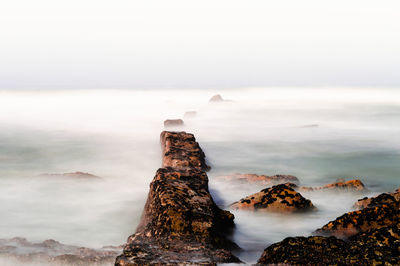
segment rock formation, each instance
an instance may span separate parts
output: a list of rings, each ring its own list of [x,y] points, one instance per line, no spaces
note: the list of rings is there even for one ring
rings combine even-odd
[[[215,94],[217,95],[212,96],[209,101],[210,102],[220,102],[224,101],[224,100],[220,94]]]
[[[400,261],[399,250],[400,252],[400,224],[371,230],[357,234],[346,241],[332,237],[317,236],[305,237],[289,237],[280,242],[274,244],[265,249],[258,262],[258,265],[279,264],[302,265],[395,265],[399,265]]]
[[[24,238],[17,237],[10,239],[0,239],[0,257],[13,260],[17,265],[25,263],[41,265],[39,264],[54,265],[89,265],[110,264],[114,261],[116,256],[121,252],[122,247],[117,247],[111,246],[95,249],[70,245],[66,245],[54,240],[46,240],[40,243],[33,243]]]
[[[362,209],[370,207],[373,207],[385,205],[400,205],[400,191],[396,190],[395,192],[389,193],[383,193],[375,197],[371,197],[371,198],[366,197],[357,201],[354,205],[354,208],[358,209]]]
[[[334,183],[325,185],[320,187],[300,187],[296,190],[303,191],[312,191],[327,190],[348,191],[366,192],[366,189],[363,183],[359,180],[355,179],[356,180],[343,181],[345,180],[340,180]]]
[[[261,190],[260,192],[253,194],[234,203],[230,206],[232,209],[249,210],[262,211],[285,212],[298,212],[314,210],[316,209],[313,205],[310,200],[306,199],[299,193],[295,191],[292,187],[293,185],[289,183],[285,184],[282,184]]]
[[[168,119],[164,121],[164,126],[165,128],[172,127],[176,127],[183,126],[184,124],[184,123],[182,119]]]
[[[271,176],[252,174],[244,174],[237,173],[229,175],[217,176],[216,179],[231,182],[243,184],[259,184],[265,186],[271,186],[279,184],[288,183],[288,182],[298,184],[299,182],[298,178],[294,176],[288,175],[277,175]]]
[[[225,237],[224,233],[234,226],[233,221],[234,217],[230,212],[222,210],[215,204],[208,190],[208,178],[204,170],[208,169],[204,154],[192,134],[181,132],[169,132],[163,131],[161,135],[161,142],[163,153],[162,168],[158,169],[154,178],[150,185],[148,197],[140,223],[134,235],[130,236],[122,254],[116,258],[116,265],[161,265],[165,264],[174,265],[183,264],[187,265],[191,264],[214,265],[218,262],[241,262],[238,258],[233,255],[230,250],[238,247],[234,243]]]

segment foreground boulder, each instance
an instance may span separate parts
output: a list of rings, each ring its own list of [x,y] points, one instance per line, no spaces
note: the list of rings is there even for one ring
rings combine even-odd
[[[277,175],[271,176],[252,174],[246,174],[234,173],[236,174],[226,175],[216,177],[217,180],[221,180],[242,184],[257,184],[265,186],[271,186],[279,184],[288,183],[295,183],[295,184],[299,183],[299,181],[297,177],[289,175]]]
[[[183,120],[181,119],[168,119],[164,121],[164,126],[165,128],[172,127],[183,126],[184,124]]]
[[[223,234],[235,225],[233,221],[234,217],[230,212],[222,210],[215,204],[208,190],[208,178],[204,170],[206,166],[204,159],[204,154],[195,140],[193,135],[183,132],[162,132],[161,139],[164,155],[163,168],[158,169],[154,178],[150,185],[150,189],[141,220],[135,234],[129,237],[122,255],[118,256],[115,265],[187,265],[192,264],[213,265],[224,262],[241,262],[238,258],[233,255],[230,250],[238,247]]]
[[[330,237],[317,236],[305,237],[290,237],[285,239],[266,248],[258,261],[258,265],[277,264],[304,265],[395,265],[399,265],[400,261],[400,224],[395,225],[360,233],[352,237],[347,241],[342,240],[332,236]]]
[[[292,188],[293,184],[281,184],[268,188],[264,189],[259,192],[246,197],[232,204],[230,207],[235,210],[248,210],[261,211],[284,212],[301,212],[305,211],[316,210],[316,209],[310,200],[304,198],[301,194],[297,192]]]
[[[343,238],[352,236],[360,232],[364,232],[373,229],[378,229],[383,227],[395,225],[400,222],[400,212],[398,204],[385,204],[381,206],[369,207],[360,210],[349,212],[343,215],[328,223],[321,228],[316,231],[316,233],[326,235],[332,235]]]
[[[355,180],[343,181],[345,180],[340,180],[334,183],[325,185],[320,187],[299,187],[298,190],[301,191],[324,191],[329,190],[344,191],[348,191],[365,192],[366,190],[365,186],[364,185],[360,180],[356,179]]]
[[[114,261],[116,256],[121,252],[122,247],[109,246],[97,249],[76,246],[70,245],[66,245],[54,240],[48,240],[38,243],[31,242],[24,238],[17,237],[10,239],[0,239],[0,257],[9,260],[14,261],[16,266],[25,263],[39,265],[99,265],[110,264]]]

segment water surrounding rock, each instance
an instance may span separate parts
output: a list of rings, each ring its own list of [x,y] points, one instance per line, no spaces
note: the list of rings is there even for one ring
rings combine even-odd
[[[109,246],[97,249],[95,249],[70,245],[66,245],[54,240],[49,239],[39,243],[33,243],[24,238],[17,237],[10,239],[0,239],[0,256],[3,258],[11,259],[18,263],[29,263],[73,265],[95,265],[110,264],[114,261],[116,256],[121,252],[122,246],[117,247],[115,246]]]
[[[302,191],[314,191],[327,190],[348,191],[365,192],[366,190],[365,186],[364,185],[360,180],[356,179],[352,180],[346,181],[340,180],[334,183],[325,185],[320,187],[305,187],[303,186],[298,188],[297,190]]]
[[[298,178],[294,176],[288,175],[275,175],[271,176],[252,174],[246,174],[234,173],[236,174],[225,175],[216,177],[217,180],[222,180],[224,181],[237,183],[244,184],[257,184],[265,186],[271,186],[279,184],[288,183],[288,182],[298,184],[299,182]]]
[[[220,262],[241,262],[238,258],[233,255],[230,250],[238,247],[224,235],[234,226],[233,220],[234,216],[230,212],[222,210],[215,204],[208,190],[208,178],[204,170],[208,168],[205,162],[205,156],[193,135],[183,132],[164,132],[160,134],[163,153],[163,168],[158,169],[154,178],[150,185],[150,189],[141,220],[135,234],[129,237],[122,255],[118,256],[115,265],[161,265],[165,264],[174,265],[215,265]]]
[[[165,128],[172,127],[177,127],[182,126],[184,125],[184,121],[181,119],[168,119],[164,121],[164,126]]]
[[[304,198],[301,194],[297,192],[292,188],[294,184],[287,183],[289,184],[282,184],[261,190],[260,192],[253,194],[234,203],[230,207],[233,209],[261,211],[286,212],[301,212],[305,211],[316,210],[310,200]]]
[[[400,261],[400,224],[391,226],[375,229],[360,233],[353,236],[346,241],[332,237],[317,236],[305,237],[290,237],[285,239],[266,248],[258,261],[258,265],[278,264],[301,265],[399,265]]]

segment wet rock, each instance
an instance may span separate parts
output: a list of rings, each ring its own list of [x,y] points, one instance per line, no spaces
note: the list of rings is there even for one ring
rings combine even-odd
[[[233,209],[262,211],[285,212],[301,212],[305,211],[316,210],[310,200],[304,198],[300,193],[296,192],[293,188],[294,184],[282,184],[261,190],[260,192],[253,194],[234,203],[230,207]]]
[[[184,124],[183,120],[181,119],[168,119],[164,121],[164,126],[165,128],[170,127],[176,127],[183,126]]]
[[[366,197],[357,201],[354,205],[355,210],[356,209],[362,209],[370,207],[373,207],[385,205],[396,205],[400,206],[400,191],[396,190],[395,192],[391,193],[383,193],[375,197],[369,197],[371,198]]]
[[[297,184],[299,181],[297,177],[289,175],[277,175],[271,176],[252,174],[245,174],[235,173],[235,174],[219,176],[215,179],[221,180],[243,184],[258,184],[266,186],[271,186],[279,184],[288,183],[288,182]]]
[[[354,235],[346,241],[332,237],[317,236],[305,237],[290,237],[285,239],[266,248],[258,261],[258,265],[279,264],[302,265],[399,265],[400,261],[400,224],[367,231]]]
[[[342,179],[334,183],[325,185],[320,187],[306,187],[302,186],[297,189],[299,191],[324,191],[328,190],[345,191],[365,192],[366,190],[365,186],[364,185],[361,181],[357,179],[346,181]]]
[[[0,239],[0,254],[2,258],[10,258],[16,261],[17,264],[24,262],[50,264],[54,263],[66,265],[95,265],[108,263],[110,264],[114,261],[116,256],[121,252],[122,246],[117,247],[115,246],[110,246],[97,249],[68,245],[63,244],[57,241],[50,239],[37,243],[31,242],[24,238],[16,237],[18,238],[4,239]]]
[[[188,111],[184,113],[184,118],[188,119],[193,118],[197,115],[197,112],[195,111]]]
[[[369,230],[382,228],[383,227],[395,225],[400,222],[400,211],[398,205],[394,204],[386,205],[365,208],[360,210],[349,212],[343,215],[328,223],[321,228],[316,231],[317,234],[332,235],[343,238],[352,236],[360,232],[364,232]]]
[[[203,151],[202,151],[193,134],[188,133],[184,132],[178,132],[162,131],[160,138],[162,149],[163,156],[162,163],[162,167],[170,167],[182,169],[189,168],[194,168],[202,170],[209,170],[210,168],[205,161],[205,155]]]
[[[88,173],[82,172],[76,171],[78,172],[64,173],[59,174],[57,173],[47,173],[39,175],[39,176],[44,177],[54,177],[67,178],[86,179],[101,179],[101,177]]]
[[[222,262],[240,262],[240,260],[231,253],[232,249],[238,248],[236,244],[229,240],[225,235],[234,225],[233,221],[234,217],[230,212],[220,209],[214,202],[208,190],[208,177],[204,171],[207,167],[204,160],[204,155],[193,135],[185,132],[169,132],[163,131],[161,135],[161,143],[163,151],[163,168],[158,169],[154,178],[150,185],[150,189],[140,223],[134,235],[130,236],[122,254],[117,257],[115,264],[120,265],[211,265]]]
[[[220,102],[224,101],[224,100],[220,94],[215,94],[217,95],[212,96],[209,101],[210,102]]]

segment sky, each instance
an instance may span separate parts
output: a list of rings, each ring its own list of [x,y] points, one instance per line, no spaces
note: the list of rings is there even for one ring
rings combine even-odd
[[[332,1],[310,0],[257,0],[247,1],[229,0],[211,1],[171,0],[167,1],[105,0],[14,0],[0,2],[0,89],[66,89],[111,88],[225,88],[287,86],[400,87],[400,2],[396,0],[338,0]]]

